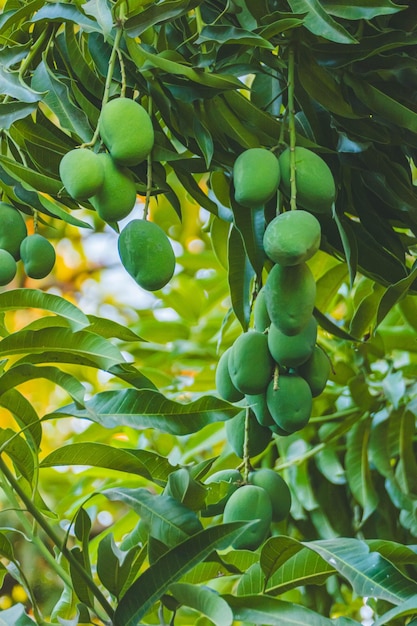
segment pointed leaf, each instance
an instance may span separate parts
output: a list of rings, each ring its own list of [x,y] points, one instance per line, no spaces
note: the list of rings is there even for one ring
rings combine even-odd
[[[368,446],[370,431],[370,425],[367,421],[363,420],[354,425],[348,434],[346,458],[345,464],[348,483],[356,499],[363,508],[362,523],[375,511],[379,501],[378,494],[374,486],[372,479],[368,455]]]
[[[59,296],[53,294],[45,293],[36,289],[16,289],[0,293],[0,310],[4,311],[31,308],[37,308],[57,314],[67,319],[72,329],[77,330],[84,328],[90,324],[89,320],[80,309],[70,302]]]
[[[354,20],[363,19],[369,20],[380,15],[387,15],[399,12],[407,7],[395,4],[390,0],[352,0],[347,4],[342,3],[341,0],[322,0],[323,8],[332,15],[346,19]]]
[[[184,583],[173,583],[169,589],[175,599],[181,604],[191,608],[208,617],[215,626],[232,626],[233,620],[233,614],[230,608],[224,599],[219,596],[216,592],[208,587],[200,587],[192,584]]]
[[[1,155],[0,158],[0,164],[5,171],[16,180],[21,182],[23,186],[28,185],[30,190],[36,189],[38,191],[48,193],[52,195],[57,195],[62,187],[61,181],[34,170],[8,157]]]
[[[283,564],[270,578],[265,587],[265,592],[271,595],[280,595],[291,589],[302,586],[324,584],[329,577],[337,572],[335,568],[331,565],[324,561],[322,557],[306,548],[303,548]]]
[[[299,551],[303,549],[303,545],[294,538],[286,536],[275,536],[268,539],[262,547],[260,558],[260,565],[267,581],[286,561]]]
[[[239,522],[220,525],[203,530],[187,539],[170,550],[140,576],[128,590],[122,598],[115,612],[114,619],[114,626],[136,626],[161,596],[165,593],[169,586],[179,580],[182,576],[207,557],[216,549],[225,548],[248,526]]]
[[[417,594],[409,599],[401,603],[400,606],[394,608],[388,611],[383,615],[377,619],[373,622],[372,626],[384,626],[382,625],[393,623],[392,619],[393,620],[398,620],[398,618],[416,614],[417,610]],[[411,626],[416,622],[414,620],[407,623]]]
[[[27,615],[24,605],[19,603],[12,607],[8,609],[0,611],[0,626],[34,626],[35,622]]]
[[[248,328],[250,315],[250,286],[254,275],[254,271],[246,254],[242,238],[237,228],[233,226],[230,232],[228,246],[228,278],[233,310],[244,331]]]
[[[382,599],[393,604],[398,605],[417,594],[417,584],[404,576],[391,563],[375,552],[369,552],[369,548],[363,541],[349,538],[340,538],[333,540],[326,540],[306,543],[305,545],[311,549],[316,551],[350,583],[355,593],[361,597],[372,597]]]
[[[4,102],[0,104],[0,127],[5,130],[9,130],[12,125],[18,120],[22,119],[32,114],[36,110],[37,106],[36,104],[21,102]]]
[[[11,389],[0,396],[0,405],[9,411],[15,418],[21,429],[23,429],[29,442],[35,450],[39,448],[42,436],[42,430],[38,415],[30,402],[19,392],[15,389]]]
[[[17,469],[26,479],[30,484],[34,475],[34,460],[32,452],[26,441],[23,438],[10,428],[0,429],[0,451],[6,453],[12,460]]]
[[[123,389],[125,390],[107,391],[99,393],[85,403],[86,409],[78,409],[73,404],[61,408],[49,416],[69,415],[86,419],[96,422],[107,428],[115,428],[124,425],[135,429],[154,428],[178,436],[200,431],[204,426],[233,417],[239,410],[235,406],[211,396],[204,396],[192,402],[184,404],[168,399],[158,392],[151,390]]]
[[[337,43],[344,43],[346,44],[357,43],[357,41],[353,36],[349,34],[347,30],[335,21],[326,11],[318,0],[288,0],[292,11],[299,14],[306,13],[304,24],[306,28],[316,35]]]
[[[107,0],[90,0],[84,3],[82,7],[85,13],[95,18],[102,32],[105,39],[107,39],[110,34],[113,27],[113,18],[111,10]]]

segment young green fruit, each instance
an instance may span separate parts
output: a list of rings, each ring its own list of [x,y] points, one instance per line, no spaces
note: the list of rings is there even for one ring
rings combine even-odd
[[[249,413],[248,432],[248,451],[249,457],[253,457],[263,452],[269,444],[272,438],[272,433],[270,429],[260,425],[252,411]],[[245,433],[246,419],[246,410],[243,410],[234,417],[226,421],[225,426],[227,440],[231,447],[239,458],[244,458]]]
[[[272,520],[276,522],[284,520],[289,514],[291,507],[291,493],[287,484],[281,476],[273,470],[268,468],[262,468],[249,473],[249,483],[264,489],[270,498],[272,506]]]
[[[257,331],[249,331],[239,336],[235,341],[231,349],[228,366],[231,380],[234,386],[244,394],[254,394],[259,393],[265,390],[272,375],[274,364],[268,348],[268,340],[266,335]]]
[[[224,523],[239,521],[246,522],[257,520],[257,523],[253,525],[236,538],[232,544],[233,548],[253,550],[257,549],[267,537],[272,519],[272,505],[267,492],[263,488],[249,484],[241,487],[232,494],[226,503],[223,516]]]
[[[303,147],[295,147],[295,180],[297,193],[296,197],[297,205],[315,213],[326,213],[330,212],[336,195],[336,191],[334,179],[331,171],[326,162],[318,155],[310,150]],[[288,148],[279,156],[279,162],[281,174],[281,187],[284,193],[289,197],[291,193],[291,184],[290,149]]]
[[[263,286],[258,293],[253,306],[253,315],[254,329],[262,333],[270,326],[271,320],[270,320],[266,305],[265,290]]]
[[[102,109],[99,120],[99,131],[102,139],[112,157],[119,165],[128,166],[134,166],[142,162],[152,150],[154,142],[154,132],[151,119],[145,108],[137,102],[129,98],[119,97],[106,103]]]
[[[39,234],[35,233],[26,237],[21,244],[20,253],[27,276],[34,279],[41,279],[48,275],[52,270],[54,266],[56,258],[55,249],[49,240]]]
[[[272,432],[281,436],[288,436],[289,433],[285,432],[283,429],[278,427],[270,413],[267,405],[266,396],[266,392],[261,394],[251,395],[245,395],[247,406],[251,409],[260,425],[268,428]]]
[[[4,202],[0,202],[0,248],[9,252],[17,262],[20,257],[20,244],[27,235],[27,230],[25,222],[20,212],[12,206]]]
[[[231,403],[237,402],[243,398],[244,394],[235,387],[231,379],[229,371],[229,359],[231,348],[228,348],[220,357],[216,370],[215,379],[217,391],[221,398]]]
[[[275,263],[285,266],[290,266],[305,262],[313,256],[319,249],[321,238],[321,227],[319,222],[315,216],[308,212],[303,210],[293,210],[282,213],[274,218],[267,226],[264,235],[263,244],[266,255]]]
[[[312,354],[316,343],[318,326],[315,317],[311,316],[310,320],[302,330],[295,335],[287,335],[282,332],[273,324],[269,327],[268,338],[268,344],[270,352],[272,356],[278,365],[290,368],[296,367],[307,361]]]
[[[127,271],[141,287],[149,291],[155,291],[165,286],[173,276],[176,262],[174,252],[167,236],[160,226],[150,221],[136,219],[129,222],[121,231],[118,242],[119,255],[122,263]]]
[[[234,163],[233,172],[234,190],[235,200],[243,206],[250,208],[257,208],[261,206],[271,198],[276,193],[280,180],[280,170],[278,160],[272,152],[263,148],[250,148],[239,155]]]
[[[86,148],[74,149],[66,153],[60,162],[59,169],[60,177],[66,190],[71,197],[76,200],[85,200],[96,194],[101,187],[104,181],[104,171],[102,161],[98,154]]]
[[[226,483],[226,492],[224,496],[219,499],[216,503],[207,505],[207,508],[202,510],[201,515],[204,517],[208,517],[218,515],[223,513],[225,505],[230,496],[240,487],[242,481],[242,477],[239,471],[235,469],[225,469],[214,473],[206,480],[205,484],[209,486],[215,484]]]
[[[312,405],[312,396],[309,385],[302,377],[295,374],[279,374],[277,389],[273,380],[268,387],[266,396],[268,408],[276,424],[286,432],[290,434],[302,429],[306,426],[311,415]]]
[[[96,210],[101,219],[108,223],[114,223],[128,216],[134,207],[136,202],[136,187],[134,182],[128,169],[117,165],[110,155],[105,153],[101,153],[97,155],[101,162],[104,174],[104,178],[103,183],[96,194],[90,198],[90,202]]]
[[[0,248],[0,286],[6,285],[12,281],[16,274],[17,269],[17,265],[15,260],[13,256],[6,250]]]
[[[313,353],[308,360],[297,368],[297,373],[305,379],[309,386],[313,397],[316,397],[323,392],[329,378],[331,371],[331,365],[329,357],[323,349],[319,346],[315,346]]]
[[[283,333],[289,335],[294,335],[300,332],[309,322],[313,313],[316,295],[316,284],[312,272],[306,263],[301,263],[293,266],[282,266],[278,263],[272,267],[264,286],[268,313],[273,324]]]

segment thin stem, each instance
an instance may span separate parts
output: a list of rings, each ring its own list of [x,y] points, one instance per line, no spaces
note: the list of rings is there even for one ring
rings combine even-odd
[[[290,203],[290,209],[294,211],[297,207],[296,202],[296,174],[295,151],[296,142],[295,119],[294,91],[295,73],[295,54],[293,45],[290,45],[289,49],[288,70],[288,118],[290,142],[290,184],[291,188]]]
[[[49,28],[47,28],[41,32],[39,36],[34,42],[29,51],[26,57],[23,59],[19,69],[18,75],[20,80],[22,80],[24,74],[30,65],[34,57],[40,48],[43,44],[46,38],[49,37],[51,32]]]
[[[249,434],[250,416],[250,408],[246,407],[245,421],[244,426],[244,434],[243,457],[243,474],[244,482],[248,484],[250,470],[251,468],[249,450],[249,440],[250,432]]]
[[[201,14],[201,10],[199,5],[195,8],[195,12],[197,31],[199,35],[204,27],[204,23]],[[206,44],[204,41],[201,45],[201,47],[203,54],[207,54],[207,49]]]
[[[153,162],[152,155],[152,150],[147,157],[147,181],[145,201],[143,217],[147,221],[152,188],[152,183],[153,179],[152,174],[152,166]],[[153,103],[152,98],[153,97],[149,96],[148,101],[148,113],[151,118],[152,114]]]
[[[60,537],[47,521],[32,501],[21,487],[18,481],[0,456],[0,471],[6,478],[14,492],[19,496],[28,511],[74,569],[83,580],[110,619],[113,617],[114,611],[104,595],[87,572],[72,554],[65,544],[63,545]]]

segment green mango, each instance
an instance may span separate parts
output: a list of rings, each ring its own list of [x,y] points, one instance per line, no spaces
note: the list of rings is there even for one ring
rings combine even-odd
[[[5,250],[11,254],[16,261],[20,259],[20,246],[23,240],[27,235],[27,230],[25,221],[23,218],[21,213],[11,205],[4,202],[0,202],[0,248]]]
[[[241,153],[237,158],[234,164],[233,171],[234,193],[235,200],[241,205],[248,208],[259,208],[269,200],[277,191],[280,181],[280,170],[278,160],[274,153],[264,148],[250,148]]]
[[[242,486],[233,493],[229,498],[225,506],[223,517],[224,523],[234,522],[238,521],[247,522],[257,519],[257,523],[245,530],[236,538],[232,544],[232,548],[239,549],[256,550],[263,542],[267,537],[272,519],[272,506],[270,498],[267,492],[261,487],[254,485],[248,484]]]
[[[65,154],[61,160],[59,166],[59,173],[63,184],[68,194],[75,200],[85,200],[96,194],[104,183],[104,172],[102,160],[98,154],[87,148],[78,148],[70,151]]]
[[[110,155],[106,153],[101,153],[97,155],[101,162],[104,174],[104,178],[103,183],[95,195],[90,198],[90,202],[97,212],[101,219],[110,224],[123,219],[129,215],[136,203],[136,187],[130,172],[127,168],[117,165]]]
[[[223,513],[225,505],[229,498],[240,486],[242,482],[242,477],[240,473],[237,469],[224,469],[216,472],[207,478],[205,485],[209,486],[214,484],[227,483],[226,492],[224,496],[214,504],[209,504],[206,509],[201,510],[201,515],[204,517],[209,517],[221,514]]]
[[[56,258],[55,249],[49,240],[39,234],[35,233],[26,237],[22,242],[20,248],[20,253],[27,276],[34,279],[41,279],[48,275],[52,270],[54,266]]]
[[[16,274],[17,270],[17,266],[16,261],[12,255],[6,250],[0,248],[0,286],[6,285],[12,281]]]
[[[283,333],[289,335],[294,335],[300,332],[310,321],[314,309],[316,294],[316,284],[312,273],[306,262],[292,266],[282,266],[278,263],[272,267],[265,283],[265,294],[267,310],[272,323]]]
[[[268,408],[276,424],[286,432],[291,434],[305,427],[310,419],[312,408],[312,396],[310,388],[307,382],[300,376],[294,373],[280,374],[277,387],[273,381],[269,384],[266,395],[267,403]]]
[[[270,429],[261,425],[257,420],[252,411],[249,413],[248,436],[248,451],[249,457],[257,456],[265,450],[269,444],[272,438],[272,433]],[[244,458],[244,452],[245,430],[246,418],[246,409],[225,422],[226,439],[235,453],[240,458]]]
[[[118,242],[119,255],[122,263],[126,270],[144,290],[153,291],[163,288],[171,279],[175,270],[176,261],[174,251],[168,238],[162,228],[153,222],[136,219],[129,222],[121,231]]]
[[[298,145],[295,149],[295,168],[296,197],[297,205],[315,213],[330,213],[336,196],[336,189],[334,179],[331,170],[325,161],[318,155],[312,151]],[[281,174],[281,180],[280,185],[283,192],[290,198],[291,192],[291,185],[290,150],[288,147],[279,157],[279,162]]]
[[[295,335],[287,335],[282,332],[273,324],[270,325],[268,335],[268,344],[270,352],[272,356],[278,365],[290,368],[296,367],[307,361],[313,352],[316,343],[318,326],[315,318],[312,314],[309,321],[300,332]]]
[[[315,216],[308,212],[303,210],[293,210],[282,213],[274,218],[266,227],[263,239],[263,244],[265,253],[273,262],[285,266],[290,266],[305,262],[313,256],[319,249],[321,238],[321,227],[319,222]]]
[[[236,388],[244,394],[254,394],[259,393],[265,390],[272,376],[274,364],[268,348],[268,340],[266,335],[257,331],[249,331],[239,336],[233,343],[229,357],[229,370],[231,381]]]
[[[274,433],[281,436],[288,436],[289,433],[285,432],[283,429],[278,427],[269,411],[266,400],[266,393],[251,395],[245,395],[247,406],[251,409],[260,425],[269,428]]]
[[[249,483],[264,489],[270,498],[272,507],[272,521],[279,522],[285,519],[290,512],[292,499],[290,490],[284,479],[276,472],[272,469],[268,468],[261,468],[249,473],[248,479]]]
[[[99,131],[102,139],[114,161],[123,166],[135,166],[142,162],[152,150],[154,143],[154,132],[151,118],[145,108],[137,102],[129,98],[119,97],[109,101],[103,106],[99,119]]]
[[[265,290],[263,286],[258,293],[253,306],[253,324],[255,330],[263,333],[269,326],[271,322],[267,309],[266,305]]]
[[[229,371],[229,359],[231,348],[228,348],[221,356],[217,365],[215,377],[216,388],[220,397],[225,400],[232,403],[240,401],[244,397],[243,393],[236,389],[231,379]]]
[[[310,387],[313,398],[321,394],[324,390],[331,373],[331,363],[329,358],[325,351],[321,347],[317,345],[314,349],[312,354],[308,360],[297,368],[297,373],[305,379]]]

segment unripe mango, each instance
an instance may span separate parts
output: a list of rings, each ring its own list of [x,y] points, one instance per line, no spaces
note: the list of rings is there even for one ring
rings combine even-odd
[[[252,411],[249,412],[248,432],[248,451],[249,457],[253,457],[263,452],[269,444],[272,438],[272,433],[270,429],[260,425]],[[239,458],[243,458],[244,454],[246,411],[245,409],[232,418],[226,421],[225,426],[227,440],[231,447]]]
[[[295,149],[295,179],[297,192],[296,197],[297,205],[315,213],[326,213],[330,212],[336,195],[336,191],[334,179],[331,171],[326,162],[317,154],[306,148],[297,146]],[[279,157],[279,162],[281,174],[281,188],[286,195],[290,197],[291,191],[290,149],[288,147]]]
[[[128,216],[134,207],[136,202],[136,186],[128,169],[117,165],[110,155],[106,153],[101,153],[97,155],[101,162],[104,174],[104,178],[103,183],[96,194],[90,198],[90,202],[96,210],[98,214],[105,222],[110,223],[116,222]]]
[[[225,469],[214,473],[206,480],[205,485],[211,485],[223,482],[227,483],[227,488],[226,493],[217,503],[208,505],[206,509],[202,510],[201,515],[204,517],[212,516],[222,514],[227,501],[234,491],[236,491],[240,486],[242,481],[242,477],[239,471],[235,469]]]
[[[291,434],[305,427],[307,424],[311,415],[312,405],[312,396],[309,385],[301,376],[294,374],[280,374],[276,389],[273,380],[268,387],[266,396],[268,408],[276,424],[286,432]]]
[[[247,521],[258,520],[258,523],[253,525],[236,538],[232,544],[233,548],[240,549],[256,550],[263,542],[267,537],[272,519],[272,507],[270,499],[267,492],[261,487],[248,484],[241,487],[231,495],[226,504],[224,511],[223,519],[224,523],[240,521]]]
[[[215,377],[217,391],[221,398],[229,402],[237,402],[245,397],[243,393],[236,389],[231,379],[229,371],[229,359],[231,348],[228,348],[221,356],[217,365]]]
[[[313,256],[319,248],[321,239],[321,227],[319,222],[315,216],[308,212],[303,210],[293,210],[282,213],[274,218],[267,226],[264,235],[263,244],[266,255],[275,263],[286,266],[290,266],[305,262]]]
[[[118,248],[121,261],[128,273],[134,278],[138,285],[147,290],[154,291],[162,288],[169,282],[174,273],[176,261],[174,252],[167,236],[161,227],[151,221],[135,219],[129,222],[120,233],[118,244]]]
[[[13,256],[6,250],[0,248],[0,286],[6,285],[12,281],[16,274],[17,269],[17,265],[15,260]]]
[[[329,357],[323,349],[319,346],[315,346],[313,353],[308,360],[297,368],[297,373],[304,378],[310,387],[313,398],[316,397],[323,392],[331,373],[331,365]]]
[[[99,120],[99,131],[102,139],[112,157],[119,165],[128,166],[135,166],[144,160],[152,150],[154,142],[154,132],[151,119],[145,108],[137,102],[129,98],[119,97],[108,102],[103,106]]]
[[[271,354],[278,365],[293,368],[298,366],[307,361],[312,354],[316,343],[317,335],[317,323],[315,317],[311,316],[310,320],[302,330],[295,335],[287,335],[283,333],[272,323],[268,333],[268,345]]]
[[[267,336],[260,332],[256,331],[249,331],[239,336],[235,341],[232,347],[229,357],[229,372],[233,385],[240,391],[245,394],[254,394],[259,393],[265,390],[271,378],[274,364],[268,348],[268,341]]]
[[[269,428],[272,432],[281,436],[288,436],[289,433],[285,432],[283,429],[278,427],[271,415],[268,408],[266,398],[266,393],[261,394],[251,395],[246,395],[247,406],[251,409],[259,423],[263,426]]]
[[[284,520],[288,515],[290,511],[292,498],[291,493],[287,484],[283,478],[279,474],[273,470],[268,468],[262,468],[249,473],[249,483],[264,489],[270,498],[272,506],[272,520],[278,522]]]
[[[290,335],[298,334],[310,320],[314,309],[316,293],[316,284],[312,273],[306,262],[292,266],[282,266],[278,263],[272,267],[265,284],[265,293],[267,309],[271,320],[281,332]]]
[[[56,258],[55,249],[49,240],[39,234],[35,233],[26,237],[21,243],[20,252],[26,274],[31,278],[36,279],[41,279],[48,275],[52,270],[54,266]]]
[[[251,148],[241,153],[237,158],[234,164],[233,171],[234,191],[235,199],[240,205],[250,208],[256,208],[260,207],[271,198],[276,193],[280,180],[280,170],[278,160],[272,152],[263,148]]]
[[[269,326],[271,322],[267,309],[266,304],[265,291],[263,286],[258,293],[253,306],[253,315],[254,329],[260,332],[264,332]]]
[[[20,244],[27,235],[27,230],[25,222],[20,212],[11,205],[4,202],[0,202],[0,248],[9,252],[15,260],[19,260],[20,256]]]
[[[104,183],[104,171],[102,161],[98,154],[86,148],[74,149],[66,153],[60,162],[59,169],[60,178],[68,194],[75,200],[85,200],[96,194]]]

